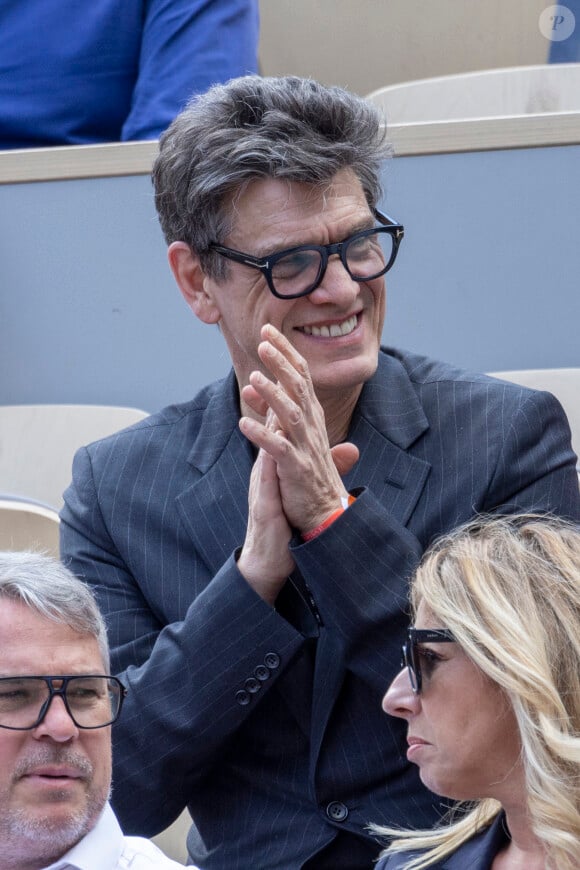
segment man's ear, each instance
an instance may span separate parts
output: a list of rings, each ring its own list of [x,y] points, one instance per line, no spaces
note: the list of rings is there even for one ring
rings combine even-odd
[[[170,244],[167,254],[170,267],[176,281],[187,304],[198,318],[203,322],[209,324],[215,324],[220,320],[221,315],[213,297],[208,291],[209,279],[202,268],[199,258],[184,241],[176,241]]]

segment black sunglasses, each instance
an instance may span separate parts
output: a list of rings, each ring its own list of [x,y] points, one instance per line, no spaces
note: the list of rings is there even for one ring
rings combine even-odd
[[[338,255],[344,267],[353,281],[360,282],[372,280],[385,274],[394,264],[400,243],[404,235],[404,227],[374,208],[373,215],[383,225],[359,231],[339,242],[325,245],[302,245],[282,250],[263,257],[256,257],[216,243],[209,244],[209,249],[228,259],[261,271],[273,295],[281,299],[292,299],[308,295],[314,291],[323,280],[330,255]]]
[[[417,649],[417,645],[421,643],[436,642],[436,643],[447,642],[456,642],[453,633],[447,629],[418,629],[410,627],[407,633],[407,640],[402,649],[402,658],[401,667],[407,667],[412,690],[417,695],[421,693],[422,685],[422,676],[420,664],[420,659]]]

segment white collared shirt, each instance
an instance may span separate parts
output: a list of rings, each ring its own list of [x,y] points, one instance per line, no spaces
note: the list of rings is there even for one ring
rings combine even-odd
[[[107,803],[95,827],[78,843],[57,861],[43,870],[158,870],[177,870],[184,866],[167,857],[149,840],[138,837],[127,837],[123,835],[111,806]]]

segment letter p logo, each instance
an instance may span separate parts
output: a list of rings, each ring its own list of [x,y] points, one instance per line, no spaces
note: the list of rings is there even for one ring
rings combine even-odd
[[[545,38],[553,42],[559,42],[568,39],[574,31],[576,23],[574,13],[568,7],[559,4],[550,6],[544,9],[539,18],[539,27],[540,31]]]

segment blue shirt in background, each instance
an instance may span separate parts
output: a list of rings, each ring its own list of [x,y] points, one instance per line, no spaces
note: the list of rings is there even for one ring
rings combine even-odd
[[[20,148],[157,138],[193,94],[205,91],[211,84],[256,71],[259,24],[257,0],[0,0],[0,148]]]

